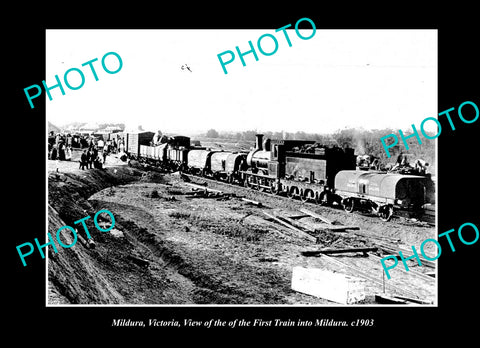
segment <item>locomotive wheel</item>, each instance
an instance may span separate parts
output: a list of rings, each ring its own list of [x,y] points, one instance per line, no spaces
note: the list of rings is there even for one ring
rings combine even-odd
[[[260,188],[260,184],[266,186],[267,184],[268,183],[260,182],[258,184],[258,189],[262,192],[268,192],[269,188],[261,187]]]
[[[350,198],[346,198],[343,202],[343,206],[345,211],[349,213],[351,213],[353,212],[355,208],[355,204],[354,199]]]
[[[301,203],[302,202],[308,202],[309,198],[307,194],[305,192],[304,194],[300,196]]]
[[[298,194],[298,188],[294,186],[292,186],[291,188],[290,186],[289,192],[288,190],[287,197],[290,199],[294,199]]]
[[[304,202],[308,202],[310,200],[315,198],[315,195],[313,191],[314,190],[308,189],[304,191],[303,195],[301,195],[301,201]]]
[[[315,203],[317,204],[324,205],[325,203],[325,192],[322,192],[318,193],[318,191],[315,197]]]
[[[379,208],[379,216],[382,221],[388,222],[391,218],[393,215],[393,207],[390,205],[384,205]]]
[[[282,188],[278,189],[278,187],[276,183],[272,183],[270,190],[271,190],[272,194],[277,195],[278,195],[282,192]]]
[[[248,188],[249,186],[250,188],[255,190],[259,190],[259,185],[255,182],[255,178],[253,177],[248,177],[247,180],[248,184]]]

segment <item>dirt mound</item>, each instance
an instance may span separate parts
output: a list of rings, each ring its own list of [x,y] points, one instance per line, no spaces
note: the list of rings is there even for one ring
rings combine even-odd
[[[125,167],[111,168],[107,170],[91,169],[86,171],[82,171],[62,173],[53,172],[48,175],[48,202],[58,213],[60,218],[69,225],[73,226],[73,222],[84,217],[86,212],[93,207],[88,204],[87,200],[92,194],[108,187],[119,185],[137,180],[142,174],[139,170]]]
[[[97,211],[105,207],[88,201],[89,197],[96,192],[109,187],[112,195],[114,191],[113,186],[125,184],[140,179],[143,172],[127,167],[120,167],[107,170],[93,170],[64,173],[53,172],[49,175],[48,188],[49,206],[48,215],[49,221],[48,230],[53,237],[59,228],[66,225],[77,227],[79,236],[88,240],[81,224],[75,226],[74,222],[87,216],[92,217],[85,222],[96,245],[95,249],[88,248],[79,241],[73,247],[66,249],[58,246],[58,254],[49,249],[48,279],[49,283],[49,303],[147,303],[169,301],[168,297],[152,301],[147,300],[155,297],[144,293],[158,290],[161,295],[166,285],[161,272],[153,275],[150,270],[143,270],[128,258],[129,255],[138,255],[136,248],[127,238],[118,238],[118,231],[123,233],[126,229],[117,221],[115,225],[116,235],[100,232],[94,226],[93,217]],[[73,236],[68,229],[61,231],[60,237],[63,243],[69,245],[73,240]]]
[[[93,260],[89,252],[78,241],[75,245],[68,249],[58,248],[58,253],[54,253],[52,249],[49,249],[48,271],[49,289],[49,303],[53,304],[58,303],[55,297],[60,296],[66,301],[73,303],[121,303],[122,296],[115,290],[93,265]],[[66,224],[59,218],[59,214],[49,205],[48,218],[49,216],[49,232],[53,235],[57,229]],[[60,235],[64,244],[71,244],[73,241],[72,234],[67,232],[64,228]]]
[[[143,182],[162,183],[166,183],[166,181],[163,174],[161,174],[157,172],[151,171],[146,171],[148,172],[143,172],[140,181]]]
[[[73,247],[67,249],[57,246],[58,254],[49,248],[48,278],[49,282],[49,304],[62,303],[66,301],[73,303],[122,303],[122,297],[95,266],[95,252],[88,249],[78,240]],[[66,225],[78,227],[79,235],[86,239],[88,239],[80,224],[75,226],[74,222],[87,216],[93,216],[97,210],[86,200],[90,195],[97,191],[109,186],[128,182],[136,179],[139,173],[129,168],[121,168],[114,170],[105,171],[99,170],[92,170],[76,173],[50,173],[48,181],[48,199],[49,203],[48,212],[48,230],[52,236],[56,236],[56,231],[61,227]],[[60,234],[61,241],[67,245],[73,243],[73,235],[65,228]],[[95,229],[91,220],[87,222],[88,229],[96,239]]]

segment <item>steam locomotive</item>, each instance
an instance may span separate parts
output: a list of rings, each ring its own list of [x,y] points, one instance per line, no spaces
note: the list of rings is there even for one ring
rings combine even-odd
[[[432,182],[428,176],[407,175],[374,171],[357,171],[354,150],[350,148],[329,147],[318,144],[313,141],[299,140],[279,140],[263,139],[263,135],[257,134],[255,147],[249,151],[234,152],[208,149],[200,146],[192,146],[189,137],[181,136],[170,137],[160,145],[151,146],[152,132],[124,133],[123,138],[128,157],[143,162],[166,169],[198,175],[271,193],[327,205],[340,205],[348,212],[365,209],[376,213],[383,221],[389,221],[394,214],[419,217],[423,212],[423,206],[434,201],[434,191]]]

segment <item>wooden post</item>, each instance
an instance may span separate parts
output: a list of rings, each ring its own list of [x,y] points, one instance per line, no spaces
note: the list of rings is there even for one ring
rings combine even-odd
[[[383,293],[385,293],[385,271],[382,271],[382,275],[383,287]]]

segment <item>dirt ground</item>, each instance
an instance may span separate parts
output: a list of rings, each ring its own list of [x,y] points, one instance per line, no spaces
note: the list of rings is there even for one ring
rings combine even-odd
[[[109,209],[115,216],[115,229],[105,233],[97,231],[90,220],[87,224],[96,246],[92,250],[79,243],[70,249],[62,249],[49,260],[49,300],[50,304],[67,303],[183,304],[320,304],[337,305],[330,301],[291,290],[292,267],[297,266],[319,268],[365,278],[366,299],[359,304],[375,304],[374,294],[384,292],[434,302],[436,294],[436,279],[404,271],[401,262],[391,273],[392,279],[384,279],[379,257],[386,255],[381,250],[365,256],[359,252],[315,257],[302,256],[301,251],[325,248],[373,247],[380,243],[390,244],[393,249],[419,247],[422,241],[436,236],[435,227],[397,217],[386,223],[375,217],[358,213],[349,214],[338,208],[319,206],[220,183],[207,182],[208,187],[236,195],[232,197],[208,198],[192,198],[192,189],[180,175],[131,168],[114,156],[108,156],[105,170],[91,169],[82,171],[78,169],[78,162],[48,161],[49,177],[49,231],[53,235],[62,224],[73,226],[75,221],[102,209]],[[342,224],[359,226],[359,231],[337,232],[323,231],[317,234],[319,244],[269,219],[264,213],[298,214],[301,206]],[[408,261],[409,268],[419,273],[434,272],[434,268],[415,265],[414,261]],[[261,202],[264,206],[258,207],[238,198],[243,197]],[[427,248],[427,254],[434,254],[433,250]],[[79,235],[86,237],[80,227]],[[202,179],[195,179],[197,183],[203,184]]]

